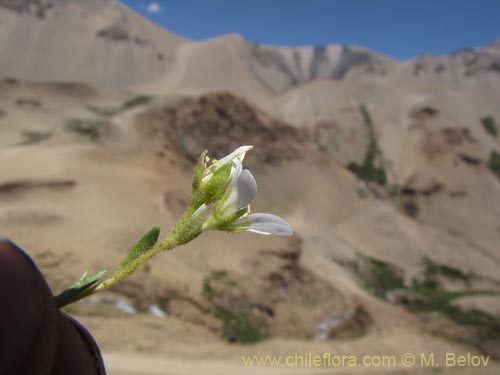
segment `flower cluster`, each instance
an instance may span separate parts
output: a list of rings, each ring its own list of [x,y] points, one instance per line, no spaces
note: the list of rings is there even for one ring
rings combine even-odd
[[[254,146],[242,146],[220,160],[210,162],[204,151],[195,170],[195,176],[193,182],[193,205],[199,207],[210,204],[215,205],[211,213],[203,225],[202,230],[215,229],[230,232],[248,231],[261,234],[271,235],[271,234],[288,236],[294,234],[291,226],[283,219],[275,215],[264,213],[250,213],[250,204],[253,200],[257,191],[257,185],[255,179],[249,170],[243,168],[242,163],[246,153]]]

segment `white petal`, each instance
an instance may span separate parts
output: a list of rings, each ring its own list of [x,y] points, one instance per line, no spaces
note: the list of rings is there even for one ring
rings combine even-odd
[[[236,159],[237,160],[232,161],[232,166],[230,176],[231,180],[231,185],[232,187],[236,186],[237,181],[241,173],[243,168],[242,163],[240,160]]]
[[[231,173],[232,178],[234,171],[234,167],[238,165],[239,162],[240,168],[239,172],[241,172],[241,165],[245,155],[249,150],[253,149],[254,146],[248,145],[246,146],[242,146],[232,152],[228,155],[219,160],[214,164],[211,165],[205,169],[202,179],[203,182],[208,182],[216,171],[228,163],[233,162]]]
[[[255,179],[249,170],[245,169],[241,173],[238,178],[236,186],[237,196],[237,208],[238,210],[249,205],[253,200],[256,194],[257,190],[257,185]]]
[[[227,163],[234,160],[238,160],[242,162],[246,153],[247,152],[253,148],[253,146],[249,145],[245,146],[242,146],[232,152],[226,156],[216,162],[214,170],[216,170],[223,166]]]
[[[233,162],[240,165],[239,170],[235,172],[234,176],[229,187],[230,191],[230,194],[223,204],[221,210],[224,216],[228,216],[240,209],[249,206],[254,198],[257,191],[257,185],[255,179],[249,170],[245,170],[241,171],[241,163],[238,161]]]
[[[231,224],[231,227],[235,229],[239,228],[256,233],[269,235],[271,234],[289,236],[293,234],[293,229],[285,220],[275,215],[264,213],[257,213],[248,215],[237,220]]]
[[[226,200],[222,203],[221,210],[224,214],[226,216],[237,210],[236,206],[237,206],[238,197],[237,190],[237,183],[242,171],[242,163],[238,160],[234,160],[232,163],[231,175],[230,176],[231,182],[227,188],[230,193]]]

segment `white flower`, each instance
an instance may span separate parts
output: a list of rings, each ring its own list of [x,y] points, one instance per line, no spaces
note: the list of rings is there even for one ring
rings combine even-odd
[[[279,217],[271,214],[262,213],[254,214],[250,214],[250,204],[253,200],[257,191],[257,185],[255,179],[249,170],[243,168],[242,161],[246,152],[252,148],[252,146],[242,146],[215,164],[216,168],[218,163],[221,163],[220,167],[231,161],[232,164],[229,184],[224,195],[216,206],[212,215],[207,222],[207,226],[227,231],[233,232],[248,231],[261,234],[292,235],[294,231],[287,222]]]

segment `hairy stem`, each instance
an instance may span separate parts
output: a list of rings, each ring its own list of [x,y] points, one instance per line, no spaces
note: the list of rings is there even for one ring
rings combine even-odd
[[[132,273],[141,265],[160,252],[172,250],[176,247],[186,243],[190,241],[202,232],[192,235],[186,234],[186,227],[188,227],[194,210],[190,207],[167,235],[164,240],[156,245],[122,269],[117,272],[112,276],[107,279],[98,286],[97,286],[92,294],[105,290],[122,280]]]

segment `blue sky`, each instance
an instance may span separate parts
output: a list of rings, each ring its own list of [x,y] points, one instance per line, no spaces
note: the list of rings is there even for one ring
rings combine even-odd
[[[445,54],[464,47],[475,47],[488,44],[500,37],[500,0],[308,0],[121,0],[127,5],[168,30],[193,40],[201,40],[229,33],[237,33],[249,40],[265,44],[294,46],[301,45],[350,44],[365,46],[400,60],[406,60],[425,52],[433,54]]]

